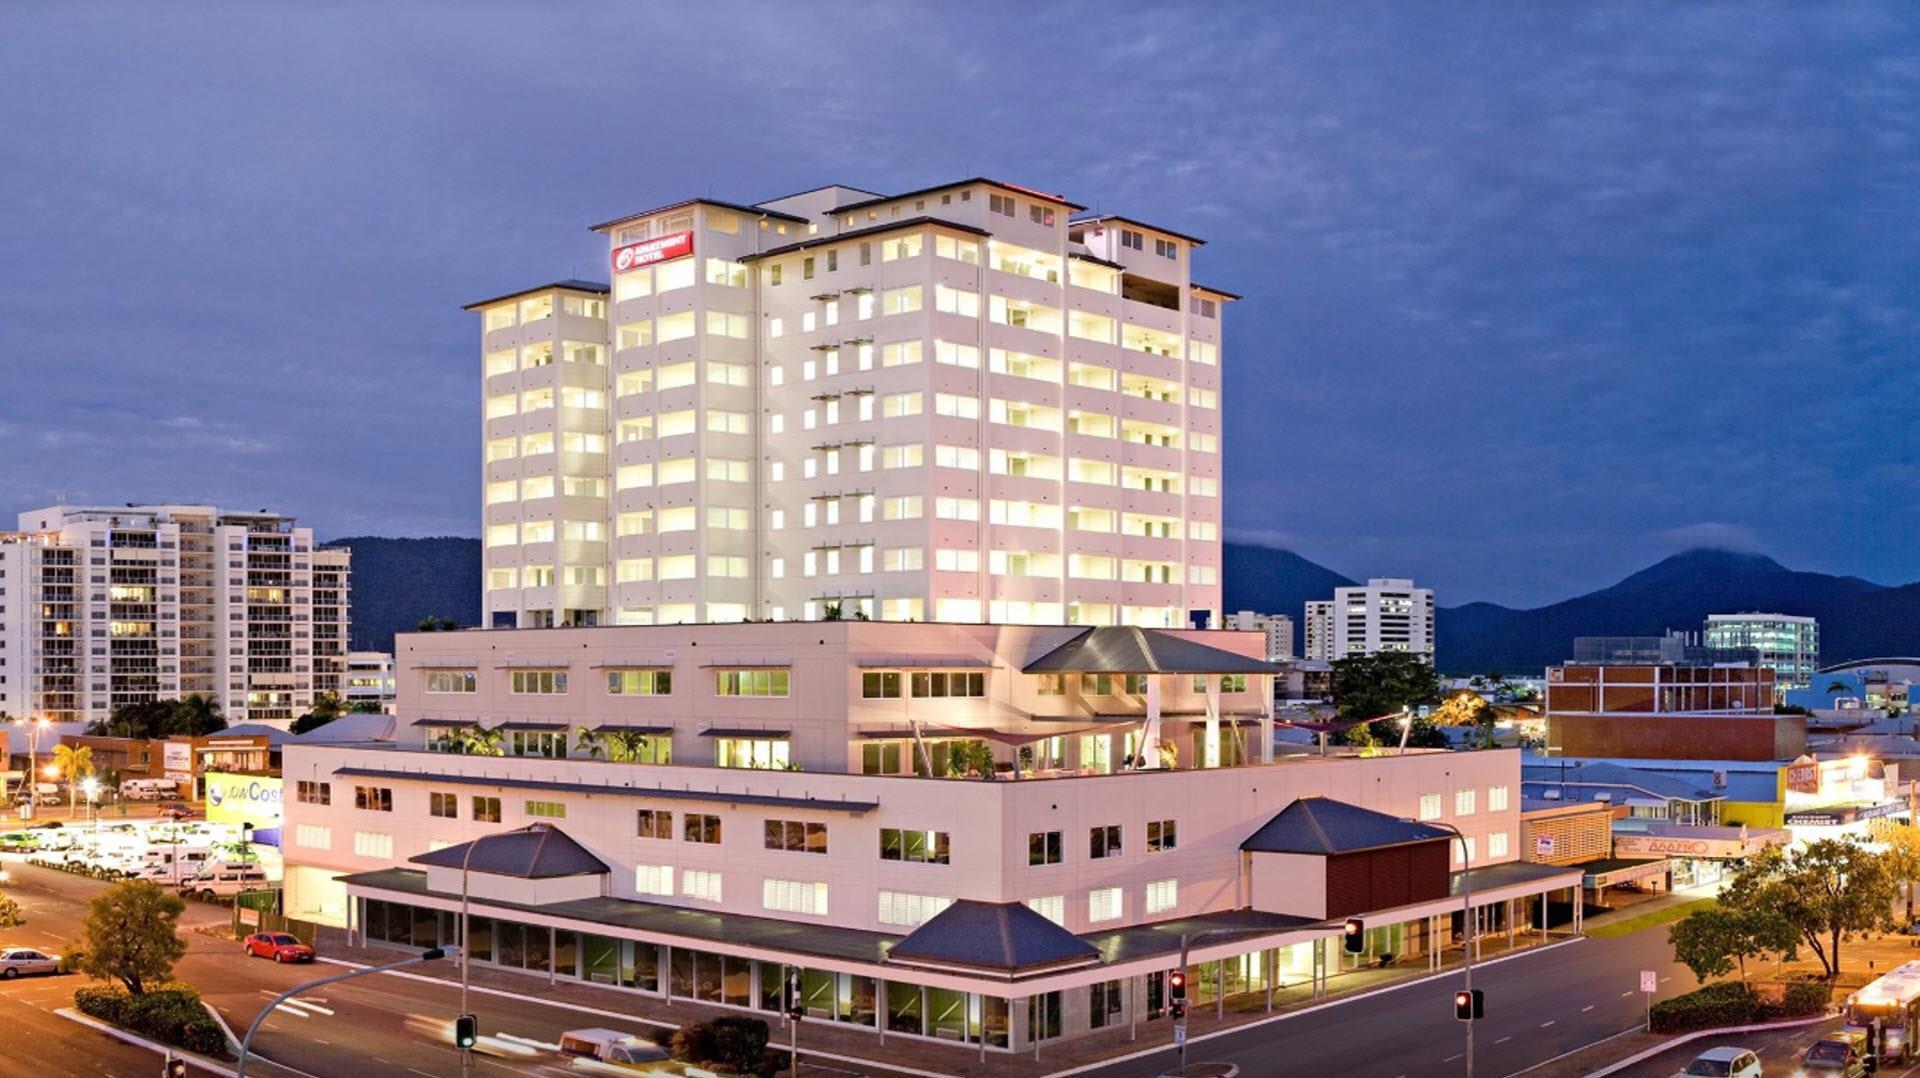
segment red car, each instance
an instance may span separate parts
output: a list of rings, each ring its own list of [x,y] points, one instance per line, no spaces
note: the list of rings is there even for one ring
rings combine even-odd
[[[246,937],[244,942],[246,954],[250,957],[270,958],[278,962],[312,962],[316,956],[313,948],[291,935],[283,933],[257,933]]]

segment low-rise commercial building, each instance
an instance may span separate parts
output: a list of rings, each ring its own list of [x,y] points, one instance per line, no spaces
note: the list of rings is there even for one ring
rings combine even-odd
[[[344,924],[371,941],[418,948],[457,939],[461,867],[471,852],[474,960],[539,974],[749,1009],[777,1008],[783,968],[800,966],[808,1013],[853,1027],[959,1042],[979,1051],[1014,1050],[1166,1013],[1165,974],[1185,933],[1199,936],[1190,958],[1197,1005],[1286,985],[1315,984],[1386,955],[1427,962],[1465,926],[1457,884],[1469,865],[1480,931],[1522,931],[1537,923],[1546,894],[1578,886],[1579,872],[1519,860],[1518,753],[1271,756],[1272,672],[1257,635],[1134,629],[829,622],[414,634],[399,638],[400,715],[412,725],[395,747],[289,746],[285,901],[290,914]],[[1335,939],[1347,914],[1367,917],[1368,954],[1344,957]]]

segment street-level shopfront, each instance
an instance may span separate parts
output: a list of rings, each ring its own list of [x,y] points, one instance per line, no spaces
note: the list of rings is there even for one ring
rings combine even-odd
[[[1684,825],[1633,821],[1634,826],[1616,825],[1613,835],[1613,852],[1616,860],[1664,860],[1669,887],[1674,891],[1718,886],[1731,877],[1747,859],[1772,846],[1785,845],[1790,838],[1786,830],[1771,828],[1688,826]]]
[[[1044,974],[992,985],[990,977],[889,965],[880,945],[873,960],[850,960],[846,954],[777,954],[793,963],[738,953],[729,932],[704,941],[643,938],[627,925],[589,923],[473,900],[469,954],[476,963],[544,978],[776,1014],[786,973],[797,966],[808,1017],[878,1034],[920,1037],[984,1051],[1031,1051],[1055,1040],[1168,1017],[1166,971],[1178,964],[1174,952],[1138,949],[1166,947],[1169,935],[1150,925],[1090,939],[1118,960],[1064,974]],[[1365,955],[1343,955],[1338,923],[1304,924],[1279,932],[1233,928],[1234,938],[1194,946],[1189,965],[1189,1000],[1194,1005],[1223,1009],[1228,1001],[1294,990],[1293,998],[1323,997],[1335,977],[1390,962],[1437,969],[1441,957],[1432,945],[1453,946],[1464,940],[1464,913],[1456,900],[1451,910],[1390,911],[1372,916]],[[419,874],[400,870],[371,874],[390,886],[372,887],[368,878],[350,879],[349,934],[362,943],[423,949],[459,942],[459,898],[423,890]],[[1544,880],[1475,893],[1480,938],[1502,935],[1523,940],[1535,931]],[[970,981],[988,992],[959,987]]]

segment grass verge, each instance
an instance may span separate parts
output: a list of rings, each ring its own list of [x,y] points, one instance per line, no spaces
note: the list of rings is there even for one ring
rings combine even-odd
[[[1668,924],[1682,919],[1694,911],[1717,906],[1717,899],[1706,898],[1663,908],[1649,913],[1606,924],[1595,928],[1587,929],[1585,933],[1588,937],[1605,938],[1619,936],[1649,928]]]

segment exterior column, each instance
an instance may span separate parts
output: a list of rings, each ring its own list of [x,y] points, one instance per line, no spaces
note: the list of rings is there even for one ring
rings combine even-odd
[[[1137,1029],[1140,1007],[1141,988],[1142,976],[1136,976],[1128,978],[1129,1041],[1137,1040]]]
[[[882,978],[875,978],[876,992],[876,1027],[879,1037],[879,1043],[884,1046],[887,1027],[887,1002],[888,982]],[[985,1019],[983,1002],[982,1013],[982,1041],[984,1045],[984,1027]]]
[[[1508,940],[1510,948],[1515,942],[1516,935],[1514,921],[1514,899],[1505,900],[1504,909]]]
[[[1261,718],[1260,726],[1261,736],[1260,762],[1264,764],[1273,763],[1274,739],[1274,692],[1277,678],[1266,676],[1267,688],[1262,695]]]
[[[1216,1018],[1224,1018],[1225,973],[1227,958],[1223,956],[1216,964]]]
[[[1274,1006],[1275,987],[1278,975],[1278,948],[1270,948],[1265,953],[1265,979],[1266,1011],[1271,1012]]]
[[[557,944],[557,928],[549,926],[549,948],[547,962],[550,987],[556,984]],[[576,951],[576,964],[580,958]]]
[[[1205,761],[1200,765],[1210,768],[1217,768],[1221,766],[1220,718],[1220,678],[1216,675],[1208,675],[1206,692]]]
[[[1163,766],[1160,749],[1161,731],[1161,696],[1159,675],[1149,675],[1147,679],[1146,706],[1146,719],[1143,731],[1142,757],[1146,768],[1158,768]]]
[[[660,981],[665,1003],[670,1006],[673,1000],[671,983],[672,969],[672,944],[663,944],[664,953],[660,960]]]

